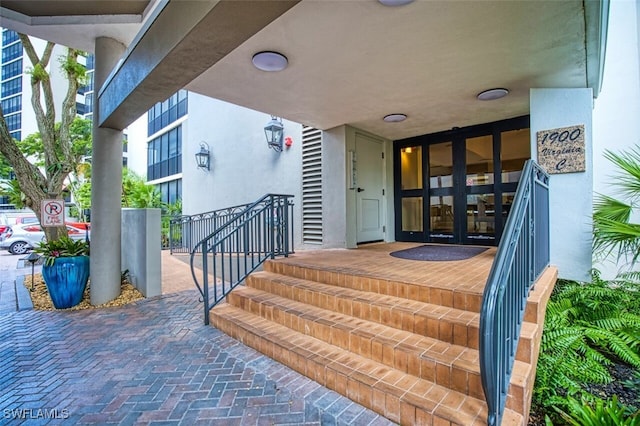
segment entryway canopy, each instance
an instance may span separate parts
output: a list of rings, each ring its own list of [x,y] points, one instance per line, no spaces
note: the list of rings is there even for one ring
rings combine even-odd
[[[182,88],[322,129],[327,129],[346,124],[393,140],[528,114],[530,88],[591,88],[598,95],[604,54],[608,1],[569,0],[560,2],[520,1],[417,1],[393,8],[374,0],[345,1],[184,1],[174,0],[144,1],[6,1],[1,6],[2,26],[90,51],[96,36],[108,36],[131,45],[100,92],[101,126],[123,129],[152,105]],[[251,59],[259,51],[277,51],[288,58],[288,67],[280,72],[263,72],[253,66]],[[510,95],[494,103],[476,100],[478,92],[495,87],[507,88]],[[408,115],[403,123],[386,123],[381,118],[394,112]],[[131,28],[140,28],[134,39]]]

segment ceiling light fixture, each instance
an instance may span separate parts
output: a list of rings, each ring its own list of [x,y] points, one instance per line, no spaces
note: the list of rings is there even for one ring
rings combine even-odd
[[[504,88],[493,88],[479,93],[477,96],[477,99],[483,101],[487,101],[499,99],[504,97],[509,94],[509,90]]]
[[[277,52],[271,51],[263,51],[255,54],[252,58],[252,62],[255,67],[263,71],[272,72],[281,71],[285,69],[288,65],[288,61],[287,57]]]
[[[393,7],[405,5],[413,2],[415,0],[378,0],[382,5]]]
[[[392,123],[393,122],[400,122],[404,121],[407,117],[407,115],[406,114],[398,113],[393,113],[395,114],[391,114],[384,116],[383,121]]]

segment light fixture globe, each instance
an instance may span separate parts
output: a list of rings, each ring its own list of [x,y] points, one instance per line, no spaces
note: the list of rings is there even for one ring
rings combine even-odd
[[[492,88],[494,89],[489,89],[479,93],[477,96],[477,99],[483,101],[487,101],[499,99],[504,97],[509,94],[509,90],[504,88]]]
[[[284,127],[281,120],[280,120],[275,116],[271,116],[271,119],[264,128],[266,138],[267,142],[269,148],[273,149],[278,152],[282,152],[283,148],[283,131]]]
[[[210,156],[209,147],[206,142],[200,142],[200,151],[195,154],[196,163],[198,168],[202,170],[210,170]]]
[[[383,120],[384,121],[389,123],[400,122],[404,121],[407,117],[407,115],[406,114],[398,113],[392,113],[394,114],[389,114],[384,117]]]
[[[275,72],[284,70],[288,65],[288,61],[287,57],[277,52],[271,51],[263,51],[255,54],[252,58],[252,62],[255,67],[263,71],[270,72]]]
[[[413,2],[415,0],[378,0],[381,4],[386,6],[393,7],[402,6]]]

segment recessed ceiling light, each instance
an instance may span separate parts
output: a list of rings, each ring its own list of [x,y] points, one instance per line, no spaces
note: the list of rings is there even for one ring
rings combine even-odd
[[[405,5],[413,2],[415,0],[377,0],[383,5],[392,7]]]
[[[271,51],[264,51],[256,53],[252,58],[252,61],[255,67],[263,71],[271,72],[280,71],[284,70],[288,64],[288,59],[283,55],[277,52]]]
[[[398,113],[393,113],[395,114],[390,114],[385,116],[383,119],[386,122],[400,122],[404,121],[407,117],[407,115],[406,114]]]
[[[504,88],[495,88],[487,90],[482,92],[477,95],[477,99],[482,101],[486,101],[499,99],[505,97],[509,92],[509,90]]]

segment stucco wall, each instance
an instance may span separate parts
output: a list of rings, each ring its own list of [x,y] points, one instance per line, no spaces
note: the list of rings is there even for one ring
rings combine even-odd
[[[618,197],[611,185],[615,171],[610,162],[603,157],[604,149],[616,152],[640,145],[640,26],[640,8],[636,2],[610,2],[610,19],[608,29],[608,37],[602,91],[596,100],[593,113],[594,155],[594,192]],[[613,278],[617,273],[619,268],[615,263],[615,254],[604,261],[594,262],[594,267],[600,270],[605,278]],[[636,223],[640,223],[640,215],[636,212],[633,219]]]
[[[183,196],[183,214],[195,214],[252,202],[268,193],[289,194],[294,195],[295,246],[299,248],[301,239],[301,153],[302,125],[283,119],[284,137],[292,137],[293,145],[280,153],[268,148],[263,127],[271,120],[270,115],[189,92],[189,118],[183,124],[182,152],[183,158],[182,188]],[[197,169],[195,162],[195,154],[200,148],[200,141],[208,143],[211,156],[211,170],[207,172]]]
[[[322,205],[323,223],[323,248],[347,248],[347,205],[346,188],[347,184],[346,167],[346,126],[340,126],[323,132],[322,137],[322,181],[323,201]]]
[[[591,224],[593,177],[592,124],[592,89],[531,89],[530,96],[531,130],[531,147],[532,157],[537,159],[536,132],[576,125],[585,125],[585,154],[586,170],[582,172],[550,175],[550,248],[551,264],[557,266],[561,278],[580,280],[589,280],[591,265]]]
[[[146,297],[153,297],[162,294],[161,281],[161,264],[160,209],[138,209],[122,208],[122,234],[121,269],[129,271],[131,283]]]

